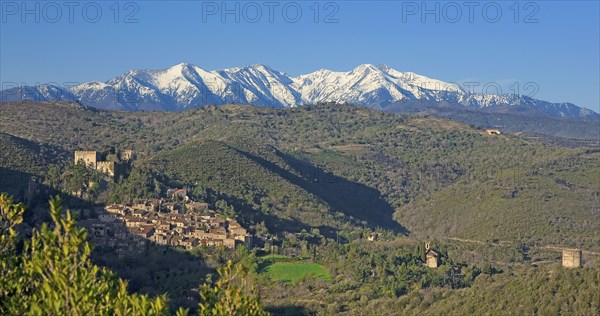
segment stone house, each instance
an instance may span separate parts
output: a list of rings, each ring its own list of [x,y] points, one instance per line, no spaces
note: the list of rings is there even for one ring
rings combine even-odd
[[[171,230],[179,235],[183,235],[187,233],[188,231],[187,227],[183,226],[176,226]]]
[[[147,222],[145,219],[128,216],[124,216],[123,219],[125,221],[126,227],[138,227],[141,225],[147,224]]]
[[[187,250],[191,250],[192,248],[197,247],[199,243],[197,238],[185,238],[181,240],[180,245],[181,246],[185,247]]]
[[[235,248],[236,240],[231,238],[227,238],[223,240],[223,245],[228,248],[232,249]]]
[[[181,208],[180,204],[171,202],[166,202],[168,203],[163,203],[162,207],[168,211],[169,212],[174,213],[178,213]]]
[[[172,224],[177,227],[183,227],[187,226],[188,222],[187,222],[183,219],[178,218],[176,219],[171,220],[171,224]]]
[[[158,244],[163,245],[167,245],[171,243],[171,240],[169,240],[173,237],[171,235],[159,234],[155,234],[152,236],[152,240]]]
[[[227,233],[225,229],[226,228],[221,227],[210,230],[207,234],[206,233],[207,238],[223,240],[227,238]]]
[[[434,268],[438,268],[439,264],[440,253],[435,250],[431,248],[429,243],[425,243],[425,253],[426,261],[425,263],[427,267]]]
[[[201,229],[197,229],[191,234],[195,237],[199,239],[202,239],[207,238],[207,235],[205,231]]]
[[[215,227],[224,226],[225,222],[226,221],[218,217],[211,217],[209,221],[209,225],[212,227]]]
[[[166,234],[170,232],[171,231],[171,227],[169,223],[164,223],[162,222],[155,225],[155,231],[158,233],[162,234]]]
[[[179,236],[173,236],[170,241],[170,245],[175,246],[180,246],[181,243],[183,239],[183,237]]]
[[[250,234],[247,234],[243,235],[234,235],[234,239],[240,241],[241,241],[247,244],[250,244],[252,240],[252,238]]]
[[[104,209],[109,213],[122,215],[126,215],[128,209],[125,206],[113,204],[113,205],[108,206]]]
[[[208,238],[201,240],[201,244],[207,246],[218,246],[223,245],[223,239],[219,239]]]
[[[134,209],[131,214],[131,216],[139,218],[145,217],[149,214],[148,213],[146,210],[142,209]]]
[[[141,236],[145,238],[149,238],[150,237],[154,234],[155,230],[154,226],[150,225],[141,225],[137,228],[139,229],[136,233]]]
[[[247,233],[246,229],[241,226],[237,221],[233,220],[229,220],[228,223],[228,229],[231,234],[238,235],[244,235]]]

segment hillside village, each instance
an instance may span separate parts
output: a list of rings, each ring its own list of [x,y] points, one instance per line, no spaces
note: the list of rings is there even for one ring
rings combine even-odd
[[[94,217],[89,211],[79,215],[86,219],[80,221],[81,225],[89,230],[90,236],[96,247],[105,250],[115,249],[119,256],[134,252],[142,252],[150,241],[160,245],[178,247],[190,250],[197,247],[208,246],[223,246],[227,248],[235,248],[236,244],[241,243],[250,244],[251,236],[236,220],[221,215],[210,209],[207,203],[192,201],[187,194],[187,189],[168,189],[167,193],[168,199],[139,200],[134,204],[114,204],[101,208],[97,208]],[[94,151],[74,151],[74,164],[83,163],[90,169],[99,171],[112,178],[118,176],[121,169],[117,163],[110,161],[103,161],[101,153]],[[119,153],[119,160],[130,163],[134,156],[132,150],[126,150]]]
[[[105,250],[114,249],[120,256],[132,252],[142,252],[150,241],[159,245],[183,248],[189,250],[198,247],[223,246],[227,248],[233,248],[240,243],[251,244],[251,235],[234,219],[224,217],[208,208],[208,204],[200,202],[193,202],[187,198],[182,202],[166,202],[161,199],[140,201],[134,205],[112,204],[98,210],[97,218],[81,220],[80,224],[87,229],[95,246]],[[175,194],[185,194],[185,190],[174,190]]]

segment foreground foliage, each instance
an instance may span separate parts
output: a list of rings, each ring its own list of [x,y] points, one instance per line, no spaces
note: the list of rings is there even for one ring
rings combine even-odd
[[[4,193],[0,198],[0,209],[3,224],[2,239],[3,245],[2,250],[3,268],[1,308],[3,314],[21,315],[26,314],[64,314],[69,315],[92,314],[141,315],[163,315],[169,312],[165,297],[150,298],[142,295],[131,295],[127,293],[127,284],[105,268],[101,268],[93,264],[89,258],[91,248],[86,239],[87,235],[85,230],[77,227],[70,213],[63,214],[59,199],[50,200],[50,211],[53,227],[43,223],[42,228],[34,230],[31,240],[26,242],[20,257],[16,250],[17,236],[14,232],[14,225],[22,220],[24,209],[23,204],[16,204]]]
[[[232,261],[229,261],[226,266],[219,269],[220,278],[212,288],[209,284],[204,284],[201,289],[200,293],[202,300],[199,306],[199,315],[227,315],[231,316],[260,315],[268,315],[268,313],[264,312],[258,300],[251,296],[245,294],[245,290],[249,288],[251,293],[255,293],[254,287],[249,285],[246,278],[248,271],[241,265],[233,265]]]
[[[50,201],[50,214],[53,224],[44,223],[40,229],[34,229],[32,239],[26,242],[22,251],[18,251],[19,240],[15,228],[21,222],[25,207],[21,204],[16,204],[5,192],[0,197],[0,213],[1,225],[0,252],[2,275],[0,282],[0,314],[15,315],[33,314],[76,315],[165,315],[170,314],[166,295],[152,298],[145,295],[129,294],[127,290],[127,282],[120,279],[110,270],[96,266],[90,261],[91,245],[86,241],[87,235],[85,229],[78,228],[70,212],[63,212],[60,199],[56,198]],[[246,295],[242,288],[231,284],[238,276],[240,269],[230,264],[220,270],[221,278],[214,288],[207,284],[202,287],[202,296],[204,301],[200,306],[200,315],[264,315],[261,306],[254,296]],[[188,311],[180,309],[176,313],[183,316]]]

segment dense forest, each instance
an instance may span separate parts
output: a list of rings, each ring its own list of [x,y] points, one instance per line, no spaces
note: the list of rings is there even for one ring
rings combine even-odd
[[[47,194],[61,194],[68,205],[78,207],[164,196],[167,187],[186,187],[193,199],[208,202],[211,208],[238,219],[258,237],[257,248],[242,247],[232,251],[220,249],[198,249],[189,253],[150,247],[143,257],[119,259],[109,254],[90,253],[93,263],[108,267],[130,282],[129,290],[153,296],[168,293],[174,311],[180,305],[196,311],[199,298],[187,299],[196,287],[230,260],[244,266],[267,311],[277,314],[378,314],[385,311],[404,314],[443,314],[451,310],[458,314],[596,314],[600,305],[598,279],[600,172],[600,150],[594,148],[554,146],[507,134],[490,136],[481,130],[451,120],[419,116],[394,115],[345,104],[323,104],[287,109],[276,109],[238,105],[212,106],[177,113],[101,111],[72,103],[42,103],[20,102],[0,104],[0,191],[11,193],[30,206],[24,217],[30,230],[50,220],[46,208]],[[127,175],[112,181],[101,181],[100,175],[73,164],[73,150],[96,150],[110,154],[122,149],[133,149],[137,157]],[[584,249],[584,269],[564,270],[559,265],[560,254],[553,246]],[[283,280],[274,279],[274,269],[301,265],[322,273]],[[442,255],[439,269],[423,267],[423,241],[431,241]],[[37,196],[30,194],[32,176],[38,189]]]

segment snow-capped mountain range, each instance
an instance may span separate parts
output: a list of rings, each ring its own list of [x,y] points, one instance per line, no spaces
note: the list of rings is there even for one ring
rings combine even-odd
[[[74,86],[67,89],[51,85],[42,85],[31,87],[15,87],[0,92],[0,101],[5,102],[24,100],[45,101],[66,100],[77,101],[85,105],[105,109],[178,111],[213,104],[219,105],[231,103],[278,107],[292,107],[329,101],[367,106],[382,109],[389,105],[409,101],[421,101],[450,103],[470,109],[487,111],[502,110],[513,108],[556,117],[574,118],[597,117],[597,113],[570,103],[552,103],[538,100],[522,95],[500,95],[469,93],[458,85],[430,78],[410,72],[400,72],[384,65],[361,65],[348,72],[337,72],[323,69],[309,74],[293,77],[263,65],[258,65],[209,71],[194,65],[183,63],[163,70],[132,70],[106,82],[90,82]]]

